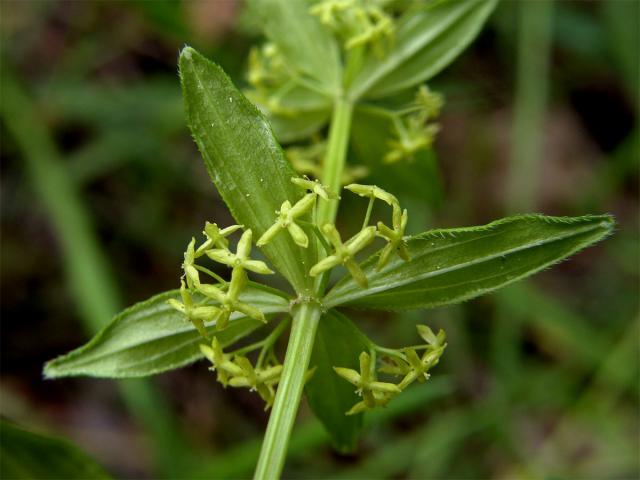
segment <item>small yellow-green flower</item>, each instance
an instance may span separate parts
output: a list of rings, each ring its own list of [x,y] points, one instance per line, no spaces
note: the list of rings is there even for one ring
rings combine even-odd
[[[228,289],[226,292],[213,285],[207,284],[201,284],[198,290],[204,295],[214,300],[220,304],[217,314],[214,319],[218,330],[224,329],[228,324],[231,314],[235,311],[240,312],[256,320],[266,322],[264,314],[258,309],[239,300],[239,296],[247,281],[246,273],[242,267],[233,269]]]
[[[228,385],[229,377],[243,374],[242,368],[231,361],[231,356],[224,353],[218,339],[214,336],[210,346],[201,344],[200,349],[203,354],[213,365],[209,370],[217,372],[217,379],[225,387]]]
[[[413,348],[405,348],[405,355],[409,364],[411,369],[405,376],[398,386],[403,389],[414,381],[423,382],[429,378],[429,370],[437,364],[446,347],[445,339],[446,339],[444,331],[440,330],[437,336],[426,326],[418,326],[418,330],[421,335],[429,345],[420,357]]]
[[[337,199],[338,197],[335,193],[330,190],[328,186],[323,185],[317,180],[312,180],[305,178],[294,177],[290,179],[295,185],[305,190],[308,190],[325,200],[333,199]]]
[[[405,125],[401,125],[397,132],[397,139],[390,140],[388,143],[390,149],[383,159],[385,163],[395,163],[403,159],[412,161],[416,153],[422,150],[428,150],[432,146],[435,136],[439,130],[439,126],[432,123],[425,125],[425,121],[419,114],[410,116],[407,120]]]
[[[211,306],[194,305],[192,297],[184,282],[181,279],[181,284],[180,293],[182,302],[172,299],[167,300],[167,302],[171,307],[185,315],[188,321],[192,323],[203,337],[208,337],[207,332],[203,323],[211,321],[219,314],[219,308]]]
[[[265,274],[272,274],[274,273],[263,261],[253,260],[249,257],[251,251],[252,231],[249,229],[244,232],[239,240],[235,254],[223,248],[207,250],[206,255],[213,260],[226,265],[235,269],[239,267],[256,273]]]
[[[438,117],[444,102],[443,97],[439,94],[430,90],[426,85],[421,85],[416,93],[415,102],[416,105],[419,110],[421,118],[425,121]]]
[[[212,248],[224,249],[228,249],[228,243],[227,237],[236,231],[244,227],[241,225],[234,225],[221,229],[220,229],[216,223],[206,222],[203,233],[208,239],[196,250],[195,254],[196,258],[204,254],[208,250]]]
[[[387,240],[387,244],[383,249],[380,255],[376,268],[377,270],[381,270],[389,262],[391,255],[395,252],[405,261],[409,261],[410,258],[404,235],[408,219],[408,214],[406,209],[401,213],[400,207],[394,203],[393,208],[392,222],[393,228],[391,229],[381,222],[377,223],[378,235]]]
[[[234,359],[237,366],[241,369],[242,373],[235,376],[229,380],[229,385],[236,387],[245,387],[250,389],[250,391],[257,391],[261,397],[266,403],[265,410],[272,406],[275,396],[275,391],[273,387],[279,381],[282,370],[282,365],[275,365],[264,368],[254,368],[249,359],[243,356],[239,356]]]
[[[337,374],[357,387],[356,393],[364,398],[363,400],[355,405],[346,414],[351,415],[379,406],[386,405],[393,395],[401,392],[401,389],[396,385],[392,383],[382,382],[377,381],[374,375],[374,371],[371,367],[371,358],[367,352],[362,352],[359,357],[360,367],[360,372],[347,368],[337,367],[333,367]]]
[[[300,199],[295,205],[291,206],[291,203],[287,200],[283,202],[275,222],[260,238],[257,243],[258,246],[266,245],[282,231],[286,229],[293,239],[296,244],[304,248],[308,247],[308,237],[302,228],[297,224],[295,220],[310,211],[314,204],[316,197],[316,193],[309,193]]]
[[[320,261],[311,268],[309,272],[310,276],[314,277],[340,264],[344,265],[358,284],[364,288],[368,285],[367,279],[355,260],[355,255],[374,240],[376,231],[374,226],[367,227],[343,244],[342,240],[339,233],[333,224],[324,224],[322,231],[334,247],[334,253]]]

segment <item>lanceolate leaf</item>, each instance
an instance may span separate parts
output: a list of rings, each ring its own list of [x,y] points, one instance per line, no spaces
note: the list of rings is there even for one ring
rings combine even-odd
[[[369,287],[363,290],[350,278],[343,279],[328,293],[323,302],[326,307],[334,307],[342,304],[379,309],[429,308],[463,301],[491,291],[539,271],[604,238],[612,232],[614,220],[608,215],[577,217],[548,217],[540,215],[526,215],[502,219],[484,226],[430,231],[408,239],[411,262],[405,262],[397,257],[378,273],[375,269],[377,254],[366,261],[363,269],[369,281]]]
[[[344,414],[362,399],[355,394],[353,386],[338,376],[333,369],[334,366],[359,369],[358,357],[362,351],[368,351],[371,345],[367,337],[346,317],[332,309],[321,318],[318,329],[310,364],[311,368],[316,367],[315,373],[304,388],[310,406],[330,434],[336,448],[343,453],[353,450],[363,427],[363,414],[347,416]]]
[[[382,60],[372,57],[365,64],[351,86],[350,91],[351,98],[387,96],[425,81],[437,74],[454,60],[468,45],[475,37],[495,6],[497,0],[452,0],[436,1],[432,0],[425,3],[416,9],[410,9],[399,22],[394,44]]]
[[[61,479],[106,479],[111,478],[96,462],[70,442],[61,439],[45,436],[27,431],[3,419],[0,423],[0,470],[2,478],[15,480],[48,479],[56,480]]]
[[[209,174],[237,222],[253,230],[255,240],[259,238],[275,220],[276,212],[285,200],[294,202],[303,195],[289,180],[296,175],[286,159],[266,119],[234,86],[221,68],[206,59],[190,47],[186,47],[180,57],[180,68],[187,119],[194,138],[205,161]],[[289,235],[279,235],[262,248],[268,259],[291,283],[299,291],[304,291],[310,282],[306,272],[313,263],[313,248],[302,249],[295,244]]]
[[[118,315],[86,345],[53,360],[46,364],[44,374],[49,378],[83,375],[114,378],[147,376],[182,367],[202,357],[198,346],[205,341],[185,317],[167,304],[168,299],[180,299],[178,289],[160,294],[127,309]],[[287,297],[275,290],[251,283],[239,300],[261,309],[265,314],[289,311],[289,303]],[[208,332],[217,336],[223,346],[230,344],[257,329],[263,323],[234,312],[228,327],[218,333],[213,325],[207,325]],[[200,301],[202,297],[194,296],[194,301]],[[206,304],[216,305],[212,300]]]

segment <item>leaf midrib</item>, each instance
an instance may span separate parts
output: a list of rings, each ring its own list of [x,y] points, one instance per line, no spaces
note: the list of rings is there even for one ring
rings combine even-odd
[[[186,325],[184,331],[183,329],[177,330],[175,332],[153,337],[149,337],[148,339],[121,346],[121,348],[100,352],[99,351],[92,355],[89,351],[78,352],[78,354],[89,356],[89,358],[83,362],[82,361],[78,363],[80,365],[107,357],[111,355],[118,354],[141,347],[143,345],[161,341],[168,339],[172,337],[192,333],[197,333],[195,327]],[[233,322],[237,322],[249,317],[242,315],[234,319],[231,318],[229,327],[233,327]],[[262,310],[265,314],[282,313],[287,310],[278,309],[271,311],[267,309]],[[194,339],[199,340],[199,336]],[[162,314],[162,312],[158,312],[158,314]],[[212,326],[212,324],[206,326]]]

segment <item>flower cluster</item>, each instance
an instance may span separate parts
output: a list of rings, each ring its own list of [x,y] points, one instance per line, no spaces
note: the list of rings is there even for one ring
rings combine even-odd
[[[395,251],[405,262],[410,260],[404,233],[408,219],[407,210],[401,210],[398,200],[395,196],[376,186],[356,184],[350,184],[344,188],[358,195],[369,199],[369,205],[361,231],[344,242],[334,223],[328,223],[321,226],[320,230],[314,230],[327,249],[329,254],[310,268],[309,275],[315,277],[339,265],[344,265],[357,283],[365,289],[368,285],[368,280],[354,257],[378,237],[383,239],[388,243],[382,250],[376,267],[379,271],[387,264]],[[294,184],[308,192],[292,206],[288,200],[283,203],[272,226],[265,232],[257,242],[258,246],[265,245],[286,229],[296,244],[304,248],[309,246],[309,238],[300,224],[300,217],[310,212],[316,203],[318,197],[326,201],[338,197],[317,181],[312,181],[306,178],[291,178]],[[374,200],[380,200],[392,207],[392,228],[379,221],[377,227],[368,225]]]
[[[418,331],[421,337],[425,340],[426,344],[397,350],[393,350],[375,346],[370,353],[364,352],[359,355],[360,371],[341,367],[333,367],[337,374],[357,387],[356,392],[363,400],[355,404],[345,415],[351,415],[382,406],[386,406],[391,399],[402,391],[415,381],[422,383],[429,378],[429,370],[437,364],[446,347],[446,337],[444,331],[440,330],[436,336],[428,326],[418,325]],[[377,373],[382,373],[403,378],[399,383],[383,382],[378,380]],[[384,354],[382,366],[376,370],[376,349]],[[422,355],[418,355],[417,350],[424,350]]]
[[[442,96],[430,90],[423,84],[419,89],[412,104],[398,115],[393,117],[394,128],[396,137],[389,141],[389,150],[383,160],[388,163],[394,163],[404,159],[412,160],[418,151],[429,149],[440,127],[432,121],[438,116],[443,103]]]
[[[253,232],[238,224],[221,229],[217,224],[206,222],[203,233],[207,239],[197,247],[195,238],[191,239],[184,254],[180,292],[181,301],[174,299],[167,300],[170,306],[183,314],[210,343],[201,346],[202,353],[212,364],[218,379],[224,386],[245,387],[260,394],[268,407],[273,403],[276,387],[283,367],[273,352],[273,345],[288,323],[282,321],[264,340],[230,353],[224,352],[219,338],[214,334],[211,340],[206,324],[215,324],[217,330],[224,329],[229,323],[232,314],[235,312],[266,323],[264,312],[240,299],[248,281],[247,272],[266,274],[275,273],[263,262],[251,258]],[[310,243],[309,233],[314,233],[328,253],[309,269],[309,275],[314,277],[343,264],[358,284],[364,288],[368,286],[368,279],[354,257],[378,237],[388,242],[381,252],[376,268],[381,269],[387,264],[394,252],[405,261],[410,260],[404,234],[407,222],[407,211],[401,209],[396,197],[375,185],[349,184],[344,189],[370,200],[361,231],[344,242],[334,223],[327,223],[318,228],[315,222],[318,202],[338,200],[338,195],[319,182],[305,177],[294,177],[290,181],[305,193],[296,201],[285,200],[277,212],[274,222],[257,240],[256,246],[266,245],[279,235],[289,235],[300,248],[308,248]],[[384,404],[413,380],[409,380],[409,372],[419,372],[418,363],[428,361],[417,357],[415,351],[408,350],[398,355],[410,367],[406,367],[398,358],[394,358],[394,368],[407,370],[405,380],[398,385],[377,381],[370,355],[364,351],[360,358],[361,373],[337,368],[339,374],[356,384],[364,402],[353,408],[353,413]],[[392,208],[392,227],[378,221],[377,226],[369,225],[373,204],[377,199]],[[225,280],[197,262],[204,256],[231,269],[230,281]],[[228,237],[238,231],[242,232],[234,252],[230,249]],[[255,366],[245,354],[261,348]],[[214,279],[217,283],[205,283],[202,273]]]
[[[225,354],[218,340],[215,336],[210,345],[200,345],[201,352],[212,364],[209,370],[217,372],[217,379],[226,389],[227,385],[234,387],[244,387],[257,392],[266,403],[265,410],[272,406],[275,396],[275,385],[279,383],[282,367],[273,354],[264,366],[258,365],[254,366],[246,356],[239,354]]]
[[[291,115],[295,112],[282,106],[281,99],[295,84],[295,76],[288,66],[287,61],[275,44],[268,42],[261,47],[255,47],[251,49],[249,56],[248,80],[253,89],[246,93],[252,102],[263,106],[273,113]]]
[[[395,29],[393,17],[384,11],[383,6],[384,2],[373,0],[324,0],[311,7],[310,12],[318,17],[321,23],[332,29],[342,39],[345,50],[350,50],[360,46],[370,45],[375,53],[379,56],[384,55],[385,46],[393,40]]]
[[[206,339],[208,335],[204,323],[214,322],[218,331],[226,327],[233,312],[239,312],[254,319],[265,322],[264,314],[258,309],[239,300],[248,280],[246,271],[269,275],[274,273],[264,262],[250,258],[253,232],[249,229],[244,231],[237,245],[235,253],[230,250],[227,237],[244,227],[237,225],[221,229],[216,224],[207,222],[203,232],[207,240],[196,249],[194,237],[190,242],[184,255],[183,269],[184,273],[180,291],[182,302],[171,298],[168,302],[172,307],[185,315]],[[197,258],[205,256],[232,269],[230,282],[226,282],[212,271],[195,263]],[[217,284],[201,283],[200,273],[205,273],[217,280]],[[198,303],[194,302],[194,293],[202,298]]]
[[[308,192],[299,200],[293,206],[288,199],[283,202],[280,209],[277,213],[277,218],[275,222],[260,238],[257,243],[259,247],[267,244],[281,232],[287,230],[296,244],[304,248],[308,248],[309,240],[307,235],[303,229],[296,221],[301,217],[310,212],[315,205],[318,197],[326,201],[337,198],[336,194],[332,192],[325,186],[316,181],[309,180],[308,178],[298,178],[294,177],[291,180],[293,184]]]

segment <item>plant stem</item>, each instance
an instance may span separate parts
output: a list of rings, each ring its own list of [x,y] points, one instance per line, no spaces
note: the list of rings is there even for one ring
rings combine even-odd
[[[342,182],[341,180],[344,169],[346,158],[352,114],[352,104],[344,99],[338,99],[335,104],[329,134],[327,152],[323,167],[322,183],[328,186],[331,191],[338,192],[341,190]],[[326,223],[330,223],[334,222],[339,202],[338,198],[333,200],[325,201],[320,204],[317,221],[320,227]]]
[[[300,304],[294,316],[282,373],[254,476],[254,480],[270,480],[279,478],[285,461],[289,440],[300,402],[318,325],[322,311],[317,299],[321,298],[326,284],[327,275],[320,275],[314,285],[314,299]],[[327,153],[323,168],[322,183],[328,186],[332,191],[339,192],[342,184],[341,180],[345,163],[353,109],[351,104],[340,97],[335,104],[329,133]],[[333,223],[338,209],[339,200],[330,200],[321,203],[318,210],[317,224]]]
[[[369,201],[367,209],[364,220],[363,221],[362,227],[361,229],[363,230],[368,226],[370,219],[373,207],[375,201],[375,197],[371,197]]]
[[[288,443],[301,398],[307,369],[311,355],[316,332],[321,313],[320,305],[316,303],[302,303],[294,316],[292,329],[286,354],[282,373],[273,408],[265,435],[259,460],[254,475],[254,479],[274,479],[279,478],[285,460]]]

